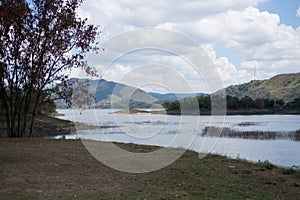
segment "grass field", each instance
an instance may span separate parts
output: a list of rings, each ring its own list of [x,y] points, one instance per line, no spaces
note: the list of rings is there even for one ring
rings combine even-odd
[[[35,138],[31,139],[2,139],[0,141],[0,199],[121,199],[246,199],[299,199],[300,193],[300,170],[281,168],[274,166],[268,162],[256,163],[250,163],[246,161],[229,159],[221,156],[209,155],[201,160],[196,152],[188,151],[179,159],[167,167],[157,171],[141,174],[130,174],[114,170],[104,165],[90,155],[79,140],[51,140]],[[117,144],[122,148],[135,152],[155,151],[156,147],[128,144]]]

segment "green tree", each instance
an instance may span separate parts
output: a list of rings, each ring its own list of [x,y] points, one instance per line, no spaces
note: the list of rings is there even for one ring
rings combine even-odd
[[[179,111],[180,109],[180,102],[177,100],[173,101],[168,101],[163,103],[162,106],[168,111]]]
[[[280,107],[284,105],[285,103],[283,99],[276,99],[276,101],[275,102],[277,107]]]
[[[261,109],[265,108],[264,99],[255,99],[255,106],[257,109]]]
[[[198,97],[197,97],[200,111],[201,110],[211,110],[211,97],[209,96],[200,96]]]
[[[28,133],[28,136],[32,136],[32,132],[35,116],[39,108],[47,97],[43,94],[48,94],[44,91],[50,90],[52,84],[59,82],[67,82],[68,76],[60,72],[76,68],[84,69],[88,73],[93,75],[95,71],[86,64],[85,56],[89,51],[97,50],[95,43],[95,38],[98,32],[96,26],[87,24],[87,19],[78,18],[77,11],[83,0],[0,0],[0,99],[5,113],[8,137],[21,137]],[[29,125],[26,124],[30,121]]]
[[[271,99],[264,99],[264,105],[266,109],[273,109],[275,105],[275,101]]]
[[[244,108],[255,108],[255,103],[253,99],[248,96],[244,96],[246,97],[241,98],[240,103],[241,101],[241,106]]]
[[[300,109],[300,98],[297,98],[287,104],[287,107],[294,109]]]
[[[238,98],[237,97],[233,97],[228,95],[226,96],[227,102],[227,108],[230,109],[236,109],[240,107],[240,102]]]
[[[184,110],[198,110],[199,108],[198,104],[197,97],[189,97],[182,99],[180,105],[181,103],[181,109]]]

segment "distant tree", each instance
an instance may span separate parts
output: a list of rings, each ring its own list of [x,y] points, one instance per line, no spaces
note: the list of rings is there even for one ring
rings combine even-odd
[[[84,69],[88,73],[93,75],[95,71],[86,64],[85,56],[89,51],[97,50],[95,43],[95,38],[98,32],[96,26],[87,24],[87,19],[80,19],[76,13],[78,8],[81,4],[83,0],[0,0],[0,100],[4,110],[6,121],[8,137],[23,137],[27,133],[31,137],[35,117],[38,109],[48,97],[45,96],[46,90],[50,90],[52,84],[59,82],[66,82],[68,76],[60,72],[78,68]],[[30,124],[26,125],[29,120]]]
[[[163,103],[162,106],[168,111],[176,111],[180,110],[180,102],[177,100],[173,101],[168,101]]]
[[[300,109],[300,98],[297,98],[292,101],[288,103],[287,102],[287,107],[293,109]]]
[[[185,99],[181,100],[181,108],[184,110],[197,110],[199,109],[198,100],[197,102],[197,97],[186,97],[188,98],[183,98]]]
[[[296,98],[293,102],[295,106],[295,108],[300,108],[300,98]]]
[[[279,107],[283,106],[285,103],[283,99],[276,99],[275,102],[276,106]]]
[[[211,97],[209,96],[199,96],[197,97],[198,101],[199,109],[202,110],[211,110]]]
[[[180,110],[180,102],[178,100],[174,100],[176,101],[171,102],[170,106],[170,110]]]
[[[241,106],[244,108],[255,108],[255,103],[253,99],[248,96],[244,96],[246,97],[241,98],[240,103],[241,101]]]
[[[236,97],[234,97],[227,95],[226,100],[227,98],[227,108],[230,109],[236,109],[240,107],[240,102],[238,98]]]
[[[267,109],[273,109],[275,105],[275,101],[272,99],[264,99],[264,107]]]
[[[255,108],[260,109],[261,109],[265,108],[264,99],[255,99]]]

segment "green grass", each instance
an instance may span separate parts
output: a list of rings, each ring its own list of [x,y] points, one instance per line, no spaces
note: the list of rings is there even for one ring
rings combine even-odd
[[[76,195],[76,199],[172,199],[176,198],[181,199],[272,199],[276,198],[271,188],[276,188],[283,183],[286,183],[289,178],[296,174],[289,169],[279,168],[273,165],[267,161],[255,164],[240,160],[232,160],[227,158],[214,155],[209,155],[202,160],[198,160],[196,152],[186,152],[185,154],[175,166],[172,165],[157,172],[152,172],[149,174],[159,174],[160,180],[144,182],[137,187],[129,187],[124,190],[106,193],[96,194],[80,194]],[[287,176],[271,176],[276,171],[278,174],[278,169],[283,170],[282,174]],[[293,181],[290,185],[296,188],[300,186],[298,182]],[[233,169],[228,166],[236,166]],[[221,166],[220,162],[226,164]],[[262,174],[257,175],[258,171]],[[284,171],[289,172],[284,174]]]

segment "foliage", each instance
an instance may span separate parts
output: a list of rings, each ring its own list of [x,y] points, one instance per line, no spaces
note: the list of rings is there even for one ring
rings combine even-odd
[[[240,98],[235,97],[227,95],[226,97],[227,105],[227,109],[234,110],[239,110],[257,109],[255,110],[264,109],[270,110],[291,109],[300,109],[300,97],[294,100],[285,104],[284,100],[280,99],[274,99],[264,98],[252,99],[251,97],[247,96]],[[200,111],[207,111],[211,110],[211,96],[199,96],[197,97],[191,97],[180,100],[172,101],[166,101],[161,104],[168,111],[178,111],[182,108],[189,110],[200,109]],[[199,106],[197,107],[194,106]]]
[[[180,110],[180,102],[177,100],[173,101],[169,101],[162,103],[162,105],[167,111]]]
[[[266,109],[270,110],[279,109],[284,109],[299,108],[299,106],[294,99],[300,98],[300,73],[296,73],[294,74],[284,74],[278,75],[266,80],[253,80],[247,83],[239,85],[233,85],[226,88],[225,89],[227,95],[227,103],[228,109]],[[289,101],[291,103],[284,104]],[[242,102],[239,101],[242,100]]]
[[[248,96],[246,96],[240,99],[236,97],[234,97],[227,95],[226,97],[227,105],[227,109],[235,110],[242,109],[280,109],[288,107],[295,108],[300,108],[299,104],[300,100],[300,99],[296,99],[292,102],[285,105],[284,101],[281,99],[256,99],[254,100]],[[179,111],[181,107],[183,107],[188,110],[192,110],[197,108],[194,107],[197,106],[200,111],[207,111],[211,110],[211,100],[210,96],[200,96],[198,97],[192,97],[188,98],[178,101],[179,100],[173,101],[167,101],[162,103],[162,106],[168,111]]]
[[[227,94],[227,95],[234,96],[239,98],[243,98],[244,96],[248,96],[254,99],[281,99],[287,102],[293,101],[296,98],[300,98],[300,73],[293,74],[284,74],[278,75],[266,80],[257,80],[246,83],[240,85],[236,85],[230,86],[225,89]]]
[[[7,137],[23,137],[27,133],[31,136],[35,116],[40,106],[49,101],[53,83],[60,82],[63,86],[69,77],[65,73],[60,72],[70,70],[74,68],[80,68],[85,70],[89,74],[93,75],[94,71],[87,64],[85,60],[85,56],[88,52],[98,49],[94,46],[98,28],[93,25],[88,25],[86,19],[82,19],[78,17],[76,11],[83,1],[79,0],[0,0],[0,98],[6,117]],[[30,119],[29,131],[27,123]]]
[[[285,168],[287,169],[283,169],[282,172],[283,174],[287,175],[296,174],[298,171],[296,169],[292,168]]]
[[[287,104],[287,108],[288,107],[292,109],[295,109],[300,108],[300,98],[297,98]]]
[[[68,83],[69,84],[68,88],[70,88],[69,91],[71,92],[72,96],[67,96],[70,97],[71,97],[71,99],[69,103],[71,103],[73,108],[78,108],[82,109],[87,108],[91,108],[91,107],[95,100],[95,96],[94,93],[89,90],[90,84],[88,80],[87,79],[84,79],[80,80],[75,80]]]
[[[271,163],[267,160],[263,161],[264,162],[260,161],[259,162],[263,168],[268,169],[266,170],[271,170],[277,167]]]

